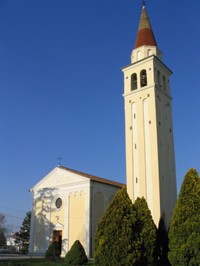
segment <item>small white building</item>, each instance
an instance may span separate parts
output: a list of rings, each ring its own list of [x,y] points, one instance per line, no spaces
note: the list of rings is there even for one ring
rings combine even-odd
[[[10,233],[12,234],[8,234],[6,237],[6,246],[16,246],[15,240],[15,236],[14,233]]]
[[[65,255],[71,247],[75,240],[80,240],[88,256],[92,256],[94,248],[94,237],[98,222],[115,194],[123,185],[123,184],[112,181],[63,167],[64,166],[57,166],[46,176],[30,190],[33,196],[33,200],[30,237],[29,253],[32,255],[44,255],[49,245],[52,241],[60,243],[61,252],[61,256],[65,256]]]

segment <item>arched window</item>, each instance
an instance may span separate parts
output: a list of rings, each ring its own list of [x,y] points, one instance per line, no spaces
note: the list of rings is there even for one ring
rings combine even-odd
[[[141,87],[143,87],[147,85],[147,75],[146,70],[142,70],[140,73],[140,81]]]
[[[135,73],[134,72],[131,76],[131,91],[138,89],[137,88],[137,74]]]

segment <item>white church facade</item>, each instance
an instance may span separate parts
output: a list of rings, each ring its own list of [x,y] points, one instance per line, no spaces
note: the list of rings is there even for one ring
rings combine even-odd
[[[136,43],[131,55],[131,64],[123,68],[124,78],[125,131],[126,151],[126,184],[128,193],[133,203],[137,197],[144,197],[151,211],[155,224],[158,225],[159,220],[164,214],[167,226],[177,199],[176,184],[175,161],[174,151],[171,98],[169,78],[172,72],[162,61],[162,54],[157,45],[147,14],[145,5],[143,5]],[[99,221],[116,192],[122,188],[123,184],[97,177],[57,165],[53,170],[31,189],[33,201],[29,253],[33,255],[44,255],[49,245],[53,241],[59,242],[61,249],[61,255],[64,256],[77,238],[82,243],[88,256],[92,256],[94,248],[94,235]]]
[[[98,222],[115,194],[122,186],[122,184],[80,172],[61,166],[57,166],[46,176],[30,190],[32,192],[33,200],[31,223],[30,243],[29,248],[29,254],[34,255],[44,255],[50,243],[55,242],[59,243],[61,251],[61,256],[65,255],[77,238],[82,243],[88,256],[92,256],[94,247],[94,236]]]

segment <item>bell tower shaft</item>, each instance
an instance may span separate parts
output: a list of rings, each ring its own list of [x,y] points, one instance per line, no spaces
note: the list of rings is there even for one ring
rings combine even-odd
[[[155,222],[157,226],[161,215],[165,215],[166,223],[169,226],[170,217],[176,201],[176,186],[175,163],[173,138],[171,97],[170,90],[169,78],[172,73],[161,61],[161,52],[158,48],[153,33],[146,11],[145,6],[143,6],[136,44],[131,56],[132,63],[121,70],[124,72],[124,94],[125,116],[126,155],[126,169],[127,189],[130,197],[133,201],[138,197],[145,197]]]

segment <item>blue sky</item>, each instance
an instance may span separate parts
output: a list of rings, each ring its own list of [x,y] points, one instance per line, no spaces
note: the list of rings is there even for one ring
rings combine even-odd
[[[141,0],[111,0],[107,1],[87,0],[0,0],[0,183],[0,212],[6,214],[6,224],[15,231],[21,224],[26,212],[31,210],[32,198],[28,190],[58,164],[57,158],[60,154],[62,158],[61,164],[70,168],[125,183],[125,155],[123,89],[123,76],[120,69],[130,63],[130,55],[134,45],[141,11]],[[200,21],[199,17],[200,1],[173,1],[147,0],[147,9],[158,45],[163,52],[163,61],[174,73],[171,78],[171,92],[173,99],[173,119],[178,191],[185,174],[189,168],[194,167],[199,171],[200,159],[199,155],[200,145],[199,101],[200,95],[200,76],[198,72],[200,68]]]

